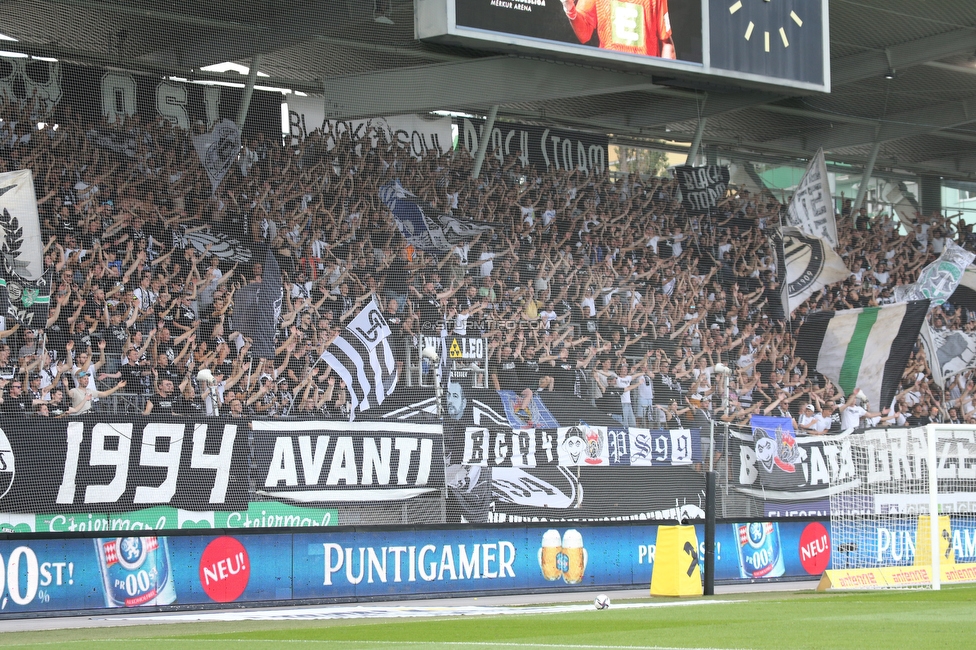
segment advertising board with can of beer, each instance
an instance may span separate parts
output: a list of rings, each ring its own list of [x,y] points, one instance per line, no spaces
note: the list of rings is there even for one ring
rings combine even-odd
[[[734,523],[738,554],[740,577],[748,579],[782,577],[785,573],[778,522],[768,522]]]
[[[177,600],[167,539],[163,537],[149,536],[145,537],[125,537],[94,540],[104,587],[106,607],[133,607],[149,605],[169,605]]]

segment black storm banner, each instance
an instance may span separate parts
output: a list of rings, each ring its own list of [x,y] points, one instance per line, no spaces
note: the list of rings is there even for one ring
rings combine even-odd
[[[482,138],[488,137],[489,141],[486,156],[502,160],[509,156],[516,156],[522,167],[533,166],[539,170],[578,170],[585,174],[602,174],[606,169],[608,154],[609,138],[604,135],[518,124],[496,122],[491,133],[486,136],[484,132],[485,120],[459,119],[459,148],[463,147],[471,156],[475,156]]]
[[[716,207],[718,203],[726,197],[730,175],[729,167],[723,166],[711,165],[703,167],[695,167],[684,165],[674,167],[674,175],[680,186],[682,207],[692,214],[706,214]]]

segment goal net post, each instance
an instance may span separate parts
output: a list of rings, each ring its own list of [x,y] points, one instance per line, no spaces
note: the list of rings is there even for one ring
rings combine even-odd
[[[851,435],[851,455],[858,478],[830,495],[832,554],[828,578],[832,588],[941,588],[943,582],[976,582],[976,425],[929,424],[923,427],[867,430]]]

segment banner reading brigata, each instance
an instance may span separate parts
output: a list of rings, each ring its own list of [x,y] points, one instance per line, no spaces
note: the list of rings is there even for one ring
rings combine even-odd
[[[798,503],[830,500],[830,509],[836,514],[918,513],[928,511],[928,471],[924,429],[872,429],[821,436],[794,436],[790,418],[754,418],[752,432],[732,430],[729,439],[730,482],[739,493],[770,502]],[[944,512],[976,512],[976,496],[971,493],[969,484],[975,467],[976,449],[971,432],[938,431],[938,449],[940,505]],[[871,490],[858,490],[869,485]]]

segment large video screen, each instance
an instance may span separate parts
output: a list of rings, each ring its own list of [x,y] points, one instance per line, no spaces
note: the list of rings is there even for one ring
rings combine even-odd
[[[829,92],[829,49],[827,0],[589,0],[416,0],[416,33],[420,39],[504,52],[515,52],[571,60],[601,61],[603,65],[633,69],[647,68],[690,77],[721,77],[723,85],[782,86]]]
[[[700,0],[547,0],[455,0],[457,24],[461,26],[558,42],[586,48],[597,48],[628,54],[702,63],[702,17]]]

